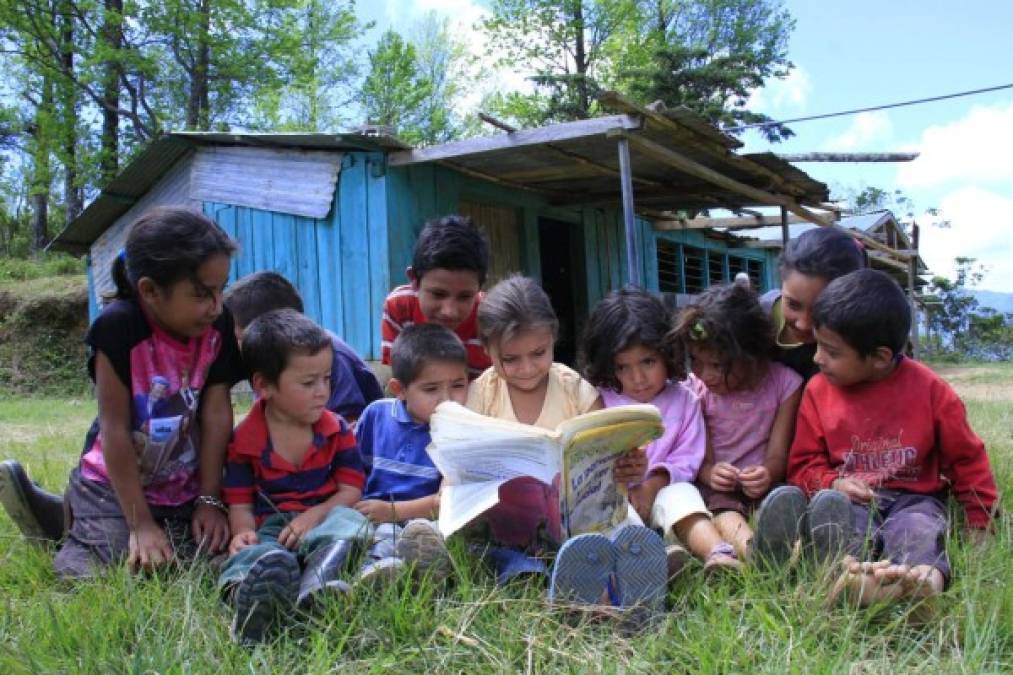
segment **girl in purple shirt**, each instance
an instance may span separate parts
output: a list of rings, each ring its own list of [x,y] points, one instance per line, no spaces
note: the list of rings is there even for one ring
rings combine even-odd
[[[650,402],[660,410],[665,428],[663,435],[645,448],[649,467],[643,480],[629,486],[629,499],[639,517],[650,526],[661,529],[668,543],[666,550],[670,578],[678,573],[689,558],[686,549],[705,562],[707,571],[741,567],[733,548],[723,540],[693,482],[706,455],[706,431],[698,395],[680,381],[686,376],[682,343],[667,341],[666,336],[671,328],[669,313],[660,300],[641,288],[629,287],[611,293],[596,306],[590,317],[584,334],[581,354],[584,378],[598,387],[606,407]]]

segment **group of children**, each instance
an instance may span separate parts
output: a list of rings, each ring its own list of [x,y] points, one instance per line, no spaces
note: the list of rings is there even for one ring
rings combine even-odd
[[[832,229],[814,230],[791,242],[781,259],[782,288],[758,298],[746,279],[709,288],[673,317],[657,297],[636,287],[613,291],[593,308],[581,337],[579,372],[553,360],[559,325],[547,294],[530,278],[511,276],[483,293],[489,254],[484,238],[472,221],[453,215],[428,223],[418,237],[406,285],[392,290],[382,309],[382,359],[392,370],[386,400],[367,365],[344,343],[305,317],[296,290],[279,274],[258,272],[225,291],[234,244],[210,220],[182,209],[157,209],[138,220],[113,268],[117,294],[87,332],[90,369],[100,409],[67,490],[62,518],[59,499],[41,493],[16,462],[0,463],[0,500],[26,534],[64,540],[54,560],[60,577],[84,577],[117,560],[148,570],[201,549],[229,554],[220,571],[220,591],[235,608],[234,634],[247,641],[262,640],[285,609],[310,608],[322,593],[347,593],[350,561],[360,559],[356,583],[377,583],[411,573],[444,579],[453,567],[437,525],[441,477],[427,454],[430,418],[440,402],[456,401],[482,414],[547,428],[593,409],[636,403],[654,404],[662,415],[665,433],[643,449],[631,449],[616,460],[612,478],[628,490],[630,516],[616,532],[578,535],[563,543],[546,536],[543,486],[521,483],[466,533],[471,549],[493,564],[500,583],[520,575],[545,575],[554,601],[662,608],[666,582],[695,555],[709,571],[735,571],[753,560],[778,568],[799,551],[844,562],[838,586],[864,603],[941,593],[951,575],[945,551],[947,491],[963,503],[968,527],[986,531],[999,505],[984,444],[970,430],[960,398],[930,370],[904,355],[911,315],[904,294],[888,276],[865,268],[863,251],[849,235]],[[228,389],[247,377],[257,397],[252,408],[234,431]]]

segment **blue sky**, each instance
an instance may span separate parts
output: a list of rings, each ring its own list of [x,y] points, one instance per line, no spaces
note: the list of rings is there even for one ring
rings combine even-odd
[[[953,225],[948,229],[922,228],[922,252],[933,272],[950,275],[955,255],[976,257],[990,268],[982,288],[1013,293],[1013,88],[1004,91],[886,111],[794,124],[795,139],[772,147],[752,132],[744,136],[747,151],[795,152],[825,150],[860,151],[917,150],[923,154],[911,164],[852,165],[804,164],[800,167],[838,192],[870,185],[887,189],[900,188],[922,209],[938,206]],[[812,0],[788,0],[785,5],[798,22],[788,50],[796,68],[789,80],[775,83],[757,93],[753,106],[778,120],[919,98],[1013,82],[1013,41],[1008,34],[1013,22],[1013,0],[852,0],[844,4]],[[403,31],[430,9],[462,26],[461,35],[477,47],[481,39],[469,26],[482,17],[486,3],[479,0],[388,0],[358,5],[359,15],[376,21],[378,31],[390,27]],[[504,74],[506,79],[520,81],[524,73]]]

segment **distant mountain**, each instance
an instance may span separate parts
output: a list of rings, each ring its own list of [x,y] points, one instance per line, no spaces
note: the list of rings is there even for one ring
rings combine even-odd
[[[977,299],[981,307],[990,307],[1001,313],[1013,313],[1013,293],[982,290],[973,290],[969,293]]]

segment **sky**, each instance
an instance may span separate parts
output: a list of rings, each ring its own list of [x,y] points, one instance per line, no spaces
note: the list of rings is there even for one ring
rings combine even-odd
[[[863,151],[920,151],[916,161],[900,164],[799,164],[801,169],[829,185],[834,196],[867,186],[902,190],[915,204],[921,229],[921,252],[932,273],[952,276],[955,256],[976,257],[989,270],[979,288],[1013,293],[1013,88],[997,92],[908,107],[790,125],[797,136],[784,143],[769,145],[758,133],[746,131],[744,152]],[[751,108],[780,120],[846,110],[1013,83],[1013,43],[1008,32],[1013,23],[1013,0],[851,0],[843,4],[813,0],[786,0],[785,5],[797,22],[788,51],[795,68],[787,81],[775,81],[753,95]],[[410,32],[412,24],[430,10],[450,19],[473,49],[481,50],[482,38],[472,27],[488,11],[486,0],[385,0],[358,5],[361,18],[376,21],[376,33],[387,28]],[[938,207],[950,228],[928,226],[934,219],[923,211]],[[497,81],[521,83],[523,73],[502,73]]]

